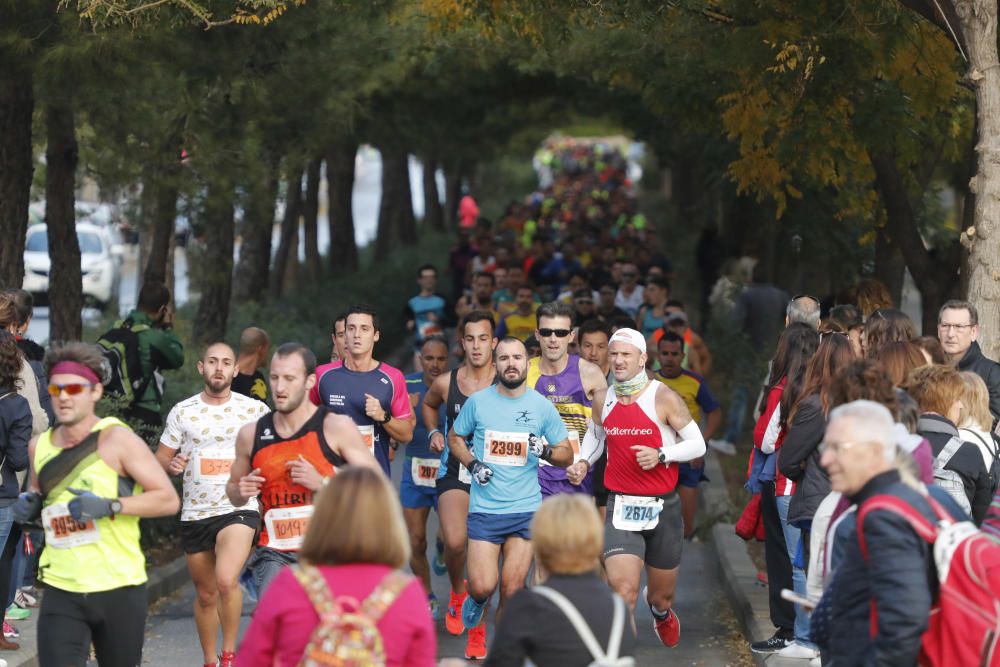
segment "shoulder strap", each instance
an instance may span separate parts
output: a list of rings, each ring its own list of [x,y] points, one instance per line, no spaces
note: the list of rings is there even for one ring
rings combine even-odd
[[[291,569],[298,582],[305,592],[320,618],[336,611],[336,605],[325,579],[319,569],[313,566],[297,562]]]
[[[408,584],[412,581],[412,577],[398,570],[394,570],[386,575],[362,604],[361,611],[374,622],[378,621],[393,604]]]
[[[959,438],[952,436],[946,445],[942,450],[935,458],[935,467],[942,469],[946,467],[950,461],[964,443]]]
[[[37,473],[37,479],[43,500],[51,495],[58,495],[62,488],[69,485],[76,476],[77,472],[92,464],[99,455],[97,451],[101,430],[92,430],[85,439],[73,447],[65,449],[47,462]],[[50,429],[49,436],[50,440],[55,429]]]
[[[888,494],[876,495],[865,502],[858,510],[857,521],[857,532],[860,548],[866,561],[868,557],[868,551],[863,529],[865,520],[868,514],[876,510],[884,510],[903,517],[920,537],[932,545],[937,537],[937,528],[910,505],[900,498]],[[933,499],[927,498],[937,514],[944,511]]]
[[[603,651],[588,624],[576,608],[565,596],[551,588],[544,586],[535,586],[530,590],[543,596],[556,605],[571,623],[595,661],[611,661],[617,659],[622,637],[624,622],[624,603],[618,595],[613,595],[614,603],[614,613],[607,654]]]

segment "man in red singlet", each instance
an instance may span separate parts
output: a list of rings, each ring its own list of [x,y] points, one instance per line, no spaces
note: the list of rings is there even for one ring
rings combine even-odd
[[[683,526],[679,498],[677,494],[678,464],[704,455],[705,443],[682,398],[662,383],[650,381],[645,372],[646,344],[642,334],[633,329],[625,328],[617,331],[610,339],[609,352],[614,381],[611,387],[594,395],[592,419],[582,449],[589,450],[602,440],[606,442],[608,454],[605,482],[608,492],[604,558],[610,585],[633,609],[638,595],[642,568],[646,569],[648,586],[643,592],[654,617],[654,630],[664,646],[675,647],[679,641],[680,623],[672,609],[683,540]]]

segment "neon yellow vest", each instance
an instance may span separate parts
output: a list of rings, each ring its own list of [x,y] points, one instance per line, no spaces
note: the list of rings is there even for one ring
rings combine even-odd
[[[39,579],[47,585],[69,592],[80,593],[94,593],[145,583],[147,579],[145,568],[145,558],[140,546],[139,517],[122,515],[111,518],[102,518],[94,522],[99,533],[99,540],[93,543],[57,548],[49,544],[42,550],[39,563]],[[101,459],[96,451],[81,463],[80,471],[73,479],[60,485],[45,501],[45,509],[52,505],[67,504],[75,497],[66,487],[88,491],[103,498],[119,498],[119,475]],[[63,450],[52,445],[52,428],[39,436],[34,453],[34,465],[36,474]],[[95,424],[91,431],[99,431],[111,426],[127,426],[117,418],[103,418]],[[142,490],[137,483],[131,493],[138,494]],[[46,535],[51,534],[47,525]]]

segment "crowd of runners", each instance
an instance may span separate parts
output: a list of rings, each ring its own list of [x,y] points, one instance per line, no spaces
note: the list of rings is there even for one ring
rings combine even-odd
[[[79,342],[57,345],[44,354],[24,338],[31,300],[16,289],[0,294],[0,398],[3,450],[0,525],[8,526],[0,562],[0,597],[33,605],[26,578],[43,586],[37,627],[41,667],[84,666],[92,650],[100,666],[133,666],[141,663],[147,602],[138,519],[180,514],[179,538],[197,594],[193,616],[206,667],[336,664],[432,665],[437,661],[435,620],[451,635],[466,635],[465,658],[498,665],[585,665],[600,657],[628,665],[639,632],[675,648],[683,635],[674,603],[685,540],[697,539],[698,492],[708,448],[730,455],[742,434],[746,398],[756,387],[735,386],[723,435],[723,411],[708,382],[714,356],[671,291],[673,270],[654,227],[639,213],[623,152],[603,144],[559,141],[539,154],[542,187],[492,222],[466,214],[444,271],[451,286],[441,295],[437,266],[415,266],[417,293],[404,307],[415,371],[408,375],[375,356],[384,314],[355,303],[333,321],[329,351],[284,341],[274,347],[263,328],[247,328],[236,345],[218,341],[195,352],[203,387],[174,406],[163,406],[159,371],[182,366],[185,352],[173,332],[169,290],[153,282],[144,286],[136,309],[94,346]],[[932,542],[945,522],[972,521],[947,533],[956,546],[987,564],[999,565],[990,533],[1000,539],[996,426],[1000,400],[1000,367],[979,352],[976,309],[951,301],[940,312],[938,338],[917,338],[912,324],[869,280],[831,307],[812,296],[789,297],[736,260],[716,283],[704,286],[717,318],[750,340],[764,362],[747,487],[754,493],[737,529],[764,542],[774,635],[751,650],[822,665],[910,665],[936,649],[934,635],[956,612],[942,607]],[[127,403],[122,415],[159,438],[154,452],[123,420],[97,417],[97,404],[107,390]],[[949,569],[984,578],[995,608],[997,570],[973,571],[967,560]],[[951,639],[946,650],[965,656],[982,625],[967,622],[969,642]],[[250,626],[238,642],[244,597],[258,601]],[[636,605],[650,608],[653,628],[635,627]],[[451,589],[438,601],[431,572],[446,576]],[[438,534],[428,533],[430,512],[438,513]],[[495,635],[487,637],[487,613],[495,615]],[[25,555],[39,550],[37,568]]]

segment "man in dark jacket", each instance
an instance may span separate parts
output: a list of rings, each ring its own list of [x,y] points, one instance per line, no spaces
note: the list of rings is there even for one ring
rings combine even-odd
[[[989,391],[989,407],[994,420],[994,427],[1000,417],[1000,364],[984,356],[977,341],[979,334],[978,311],[973,305],[964,301],[952,300],[945,303],[939,311],[938,324],[938,336],[948,360],[961,371],[972,371],[983,379]]]
[[[930,546],[915,532],[904,518],[887,510],[876,510],[868,514],[864,522],[847,540],[844,554],[824,598],[830,596],[829,644],[823,658],[839,666],[869,665],[908,667],[916,664],[923,633],[928,626],[929,613],[936,588]],[[825,436],[821,463],[829,473],[832,487],[860,507],[873,496],[887,494],[901,498],[933,522],[936,516],[922,495],[902,482],[894,464],[897,449],[893,435],[893,419],[885,406],[869,401],[856,401],[832,410]],[[870,607],[873,603],[877,610],[877,632],[870,638]],[[856,533],[863,530],[868,552],[866,557],[862,554]]]

